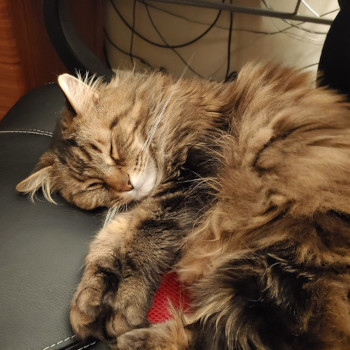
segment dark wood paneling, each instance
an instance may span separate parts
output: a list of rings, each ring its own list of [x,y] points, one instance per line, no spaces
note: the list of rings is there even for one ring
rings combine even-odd
[[[65,67],[52,47],[46,32],[42,15],[42,0],[0,0],[0,119],[21,95],[35,87],[56,80],[57,75],[66,71]],[[102,0],[71,0],[73,17],[78,30],[88,45],[99,57],[103,58],[102,7]]]

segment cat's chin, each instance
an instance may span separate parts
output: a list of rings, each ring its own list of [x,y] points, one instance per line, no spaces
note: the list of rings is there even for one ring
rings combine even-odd
[[[140,200],[148,196],[153,190],[156,184],[157,174],[157,170],[155,164],[152,159],[149,163],[147,168],[141,173],[135,174],[131,174],[130,177],[131,182],[133,185],[133,190],[129,192],[130,197],[134,200]]]

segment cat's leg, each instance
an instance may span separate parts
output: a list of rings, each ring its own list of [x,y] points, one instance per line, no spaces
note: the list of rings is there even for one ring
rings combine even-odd
[[[74,331],[80,338],[94,337],[106,340],[113,338],[133,328],[142,326],[147,323],[146,316],[151,305],[154,293],[160,282],[162,275],[173,266],[178,258],[183,232],[175,220],[170,220],[164,212],[160,215],[156,215],[154,211],[148,211],[144,208],[135,208],[130,212],[118,214],[115,219],[99,232],[97,236],[90,246],[90,250],[86,258],[85,269],[83,276],[71,303],[70,319]]]
[[[128,240],[132,238],[131,233],[128,229],[128,221],[131,219],[125,214],[121,214],[109,225],[100,231],[90,246],[90,250],[86,258],[85,265],[85,271],[71,303],[70,318],[73,329],[78,336],[82,338],[86,338],[92,336],[100,339],[107,338],[113,333],[110,328],[112,326],[110,321],[115,310],[116,306],[116,297],[119,285],[123,278],[122,263],[121,259],[126,255],[125,246]],[[123,326],[123,319],[120,319],[120,326]],[[125,323],[125,330],[129,329]]]

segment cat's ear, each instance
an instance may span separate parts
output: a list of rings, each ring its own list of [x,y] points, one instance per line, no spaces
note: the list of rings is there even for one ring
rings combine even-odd
[[[87,103],[94,103],[96,106],[99,100],[99,95],[93,86],[94,85],[89,85],[82,80],[68,74],[63,74],[58,77],[58,83],[60,87],[63,91],[70,103],[73,108],[77,114],[83,114],[86,107]]]
[[[33,202],[34,196],[37,191],[41,188],[44,195],[47,200],[55,204],[56,204],[51,195],[54,190],[53,177],[52,175],[53,167],[51,164],[38,170],[16,185],[16,190],[22,193],[29,194]]]

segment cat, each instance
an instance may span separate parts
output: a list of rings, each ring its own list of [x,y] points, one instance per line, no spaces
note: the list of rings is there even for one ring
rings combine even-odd
[[[117,208],[118,212],[93,240],[85,262],[85,271],[71,303],[70,319],[73,330],[82,339],[93,337],[107,342],[112,349],[125,350],[137,349],[294,350],[350,349],[350,105],[340,96],[324,88],[315,88],[308,73],[278,65],[250,63],[243,67],[235,81],[225,83],[196,79],[173,78],[160,72],[144,73],[118,71],[108,84],[100,79],[77,78],[67,74],[59,76],[58,82],[69,101],[55,130],[51,146],[41,157],[33,173],[17,185],[17,191],[34,195],[40,188],[49,201],[54,202],[51,193],[58,192],[69,202],[83,209],[90,210],[98,207]],[[162,276],[170,270],[176,270],[182,283],[188,285],[191,297],[191,313],[174,312],[174,318],[161,324],[148,324],[146,316]]]

